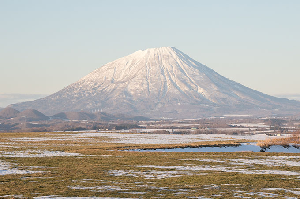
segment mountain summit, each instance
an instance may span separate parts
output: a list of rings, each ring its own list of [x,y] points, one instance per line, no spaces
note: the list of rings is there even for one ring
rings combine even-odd
[[[153,117],[165,117],[180,118],[187,117],[191,118],[224,114],[243,114],[248,113],[252,114],[256,111],[263,112],[270,114],[281,110],[288,111],[300,106],[298,102],[273,97],[251,89],[228,79],[220,75],[213,70],[202,64],[194,60],[179,50],[173,47],[162,47],[136,51],[132,54],[108,63],[89,74],[78,81],[55,93],[47,97],[30,102],[25,102],[12,105],[12,107],[20,110],[34,108],[46,114],[53,114],[64,111],[103,111],[114,114],[123,113],[121,114],[141,115]]]

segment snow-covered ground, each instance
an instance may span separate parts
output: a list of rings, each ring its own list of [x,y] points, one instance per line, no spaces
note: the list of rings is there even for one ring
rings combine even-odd
[[[258,134],[238,135],[216,134],[146,134],[140,133],[142,134],[136,133],[137,134],[129,133],[118,133],[96,132],[83,132],[75,134],[59,134],[52,137],[41,137],[33,138],[29,137],[17,138],[12,138],[11,141],[18,142],[18,141],[27,142],[39,142],[43,141],[64,140],[81,140],[92,141],[96,137],[102,137],[110,139],[102,142],[120,143],[129,144],[177,144],[197,142],[208,141],[215,141],[238,140],[244,139],[249,140],[263,140],[269,138],[269,136],[265,134]],[[289,135],[282,135],[283,138]]]
[[[187,134],[130,134],[110,133],[80,133],[72,136],[75,138],[98,137],[103,136],[114,139],[110,142],[116,143],[133,144],[176,144],[187,143],[207,141],[218,141],[243,139],[252,140],[262,140],[270,137],[265,134],[245,135],[241,136],[237,135],[215,134],[199,134],[195,135]]]

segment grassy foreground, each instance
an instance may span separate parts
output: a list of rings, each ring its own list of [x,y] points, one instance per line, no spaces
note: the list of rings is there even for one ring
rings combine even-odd
[[[100,137],[72,139],[72,134],[52,133],[5,133],[0,135],[0,162],[10,163],[10,169],[14,169],[40,172],[32,173],[0,175],[0,197],[13,198],[29,198],[45,196],[76,197],[106,197],[129,198],[231,198],[241,197],[260,198],[266,197],[279,198],[291,197],[298,198],[300,194],[300,168],[298,164],[300,158],[300,154],[264,153],[238,152],[234,153],[190,153],[136,152],[121,151],[117,149],[138,147],[138,145],[122,144],[114,143],[110,137]],[[48,156],[38,155],[50,151],[72,153],[71,156]],[[142,145],[141,148],[152,147],[149,145]],[[20,156],[26,152],[27,156]],[[22,140],[17,138],[27,138]]]

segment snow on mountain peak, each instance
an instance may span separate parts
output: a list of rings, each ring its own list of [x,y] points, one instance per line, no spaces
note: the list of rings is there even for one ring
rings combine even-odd
[[[79,82],[85,90],[92,88],[99,87],[103,88],[103,84],[108,89],[115,90],[116,88],[120,88],[133,96],[137,93],[140,95],[148,96],[152,94],[158,96],[164,96],[169,92],[181,93],[193,89],[197,90],[196,92],[200,91],[202,95],[206,92],[196,84],[193,79],[198,70],[208,70],[208,68],[201,64],[196,62],[180,51],[173,47],[163,47],[159,48],[151,48],[144,50],[137,51],[134,53],[109,63],[101,67],[83,78]],[[203,74],[201,78],[205,78]]]
[[[128,57],[130,59],[142,59],[143,57],[153,55],[151,56],[157,55],[155,56],[171,55],[175,55],[177,50],[178,53],[178,50],[174,47],[160,47],[158,48],[150,48],[143,50],[139,50],[127,56],[118,59],[122,59]]]

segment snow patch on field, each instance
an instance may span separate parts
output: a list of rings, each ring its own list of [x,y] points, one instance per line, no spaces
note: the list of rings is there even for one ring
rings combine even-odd
[[[36,142],[61,140],[76,141],[81,140],[92,141],[96,141],[92,138],[99,137],[108,138],[109,140],[99,141],[102,142],[120,143],[127,144],[176,144],[197,142],[210,141],[215,141],[238,140],[242,139],[251,140],[263,140],[269,137],[269,136],[265,134],[243,135],[238,135],[216,134],[198,134],[194,135],[190,134],[142,134],[144,133],[138,134],[112,133],[98,132],[83,132],[85,133],[69,134],[62,134],[56,135],[52,137],[42,137],[32,138],[28,137],[18,138],[12,138],[9,140],[16,142]]]
[[[209,162],[222,163],[228,163],[234,165],[254,165],[256,164],[268,166],[300,166],[300,161],[294,160],[296,161],[288,160],[291,159],[300,159],[300,156],[276,156],[266,157],[262,156],[254,159],[226,159],[226,162],[225,160],[215,159],[181,159],[184,161],[190,161],[188,160],[195,161]]]
[[[11,164],[8,163],[1,160],[0,161],[0,175],[4,175],[17,174],[25,174],[40,173],[44,171],[36,171],[24,170],[20,170],[16,168],[11,168]]]
[[[17,143],[11,142],[0,142],[0,148],[21,148],[18,146],[14,146],[17,145]]]
[[[253,140],[262,140],[268,137],[266,134],[247,135],[241,136],[237,135],[215,134],[200,134],[196,135],[184,134],[181,135],[177,134],[131,134],[111,133],[82,133],[74,135],[73,134],[73,138],[92,137],[106,137],[114,139],[114,140],[108,142],[118,143],[131,144],[173,144],[188,143],[206,141],[218,141],[242,139]]]
[[[300,188],[289,189],[279,188],[264,188],[261,190],[276,191],[281,191],[290,192],[296,195],[300,195]]]
[[[31,137],[33,138],[29,137],[24,137],[22,138],[11,138],[12,141],[16,141],[29,142],[35,142],[50,141],[60,141],[71,140],[66,138],[68,137]]]
[[[266,159],[232,159],[228,160],[231,161],[231,164],[240,165],[249,165],[257,164],[269,166],[300,166],[300,162],[296,161],[289,161],[280,159],[276,159],[268,158]]]
[[[224,160],[216,159],[180,159],[183,161],[198,161],[209,162],[224,163],[226,162]]]
[[[242,194],[238,193],[234,193],[234,197],[239,198],[257,198],[257,195],[260,199],[261,197],[266,198],[264,197],[272,198],[276,197],[277,199],[278,195],[278,194],[263,192],[249,192],[251,193],[242,192]],[[245,196],[246,195],[248,196]]]
[[[299,176],[300,174],[299,172],[288,171],[278,170],[250,170],[242,168],[235,167],[215,166],[211,166],[207,165],[203,166],[165,166],[147,165],[143,165],[145,166],[137,166],[140,167],[152,168],[161,169],[174,169],[180,171],[211,171],[230,172],[235,172],[245,174],[273,174],[282,175],[295,176]]]
[[[4,196],[0,196],[0,198],[11,198],[9,199],[14,198],[24,198],[24,196],[22,195],[2,195]]]
[[[236,191],[235,190],[234,197],[241,198],[255,198],[260,197],[258,198],[265,197],[274,198],[278,198],[279,196],[278,194],[267,192],[270,191],[285,191],[287,194],[288,192],[296,195],[300,195],[300,193],[299,188],[283,189],[285,188],[264,188],[259,192],[254,192],[238,191],[240,190]],[[294,197],[285,197],[283,198],[296,199],[295,197]]]
[[[190,172],[176,171],[160,171],[154,170],[146,171],[142,171],[126,170],[128,171],[122,170],[112,170],[108,172],[110,173],[108,174],[115,176],[126,176],[139,177],[143,177],[146,179],[162,179],[174,177],[179,177],[185,175],[192,175],[194,174]]]
[[[47,157],[64,156],[82,156],[81,154],[77,153],[73,153],[58,151],[51,151],[43,150],[45,151],[37,150],[28,150],[26,151],[15,151],[11,152],[3,151],[0,152],[2,157]]]
[[[90,190],[105,191],[127,191],[130,189],[123,189],[117,186],[98,186],[92,187],[76,186],[69,186],[69,188],[76,190]]]

